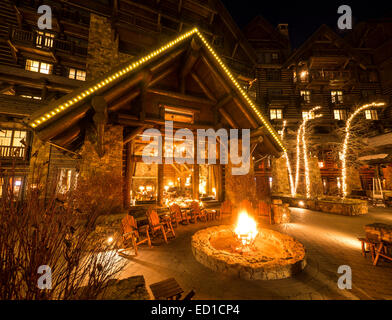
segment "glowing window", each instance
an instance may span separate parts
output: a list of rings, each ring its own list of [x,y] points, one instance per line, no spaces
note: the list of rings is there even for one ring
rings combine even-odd
[[[29,71],[42,73],[45,74],[51,74],[52,72],[53,65],[51,64],[38,61],[29,59],[27,59],[25,69]]]
[[[378,120],[378,117],[377,110],[372,109],[370,110],[365,110],[365,118],[368,120]]]
[[[307,111],[302,111],[302,117],[305,121],[306,118],[306,120],[310,120],[315,118],[314,113],[315,112]]]
[[[53,47],[54,39],[54,34],[40,31],[37,32],[36,41],[36,47],[42,48],[43,47],[51,48]]]
[[[331,91],[331,102],[336,104],[344,102],[343,101],[343,92],[341,91]]]
[[[70,68],[69,71],[69,78],[81,81],[85,81],[86,79],[86,71],[81,70],[73,68]]]
[[[305,103],[310,103],[311,93],[309,90],[301,90],[300,92],[301,98],[302,96]]]
[[[270,118],[271,120],[276,119],[282,119],[282,109],[270,109]]]
[[[334,119],[337,120],[345,120],[347,115],[346,110],[340,109],[335,109],[334,112]]]

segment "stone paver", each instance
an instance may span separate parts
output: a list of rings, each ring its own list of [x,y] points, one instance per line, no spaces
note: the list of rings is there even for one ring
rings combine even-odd
[[[392,299],[392,263],[381,262],[377,267],[372,265],[370,257],[365,259],[361,254],[360,243],[356,238],[364,234],[363,225],[375,222],[392,223],[392,209],[376,208],[369,208],[369,215],[357,217],[342,216],[292,208],[292,223],[278,226],[268,226],[272,229],[291,235],[304,244],[307,252],[307,265],[303,272],[289,279],[262,281],[248,281],[235,278],[212,271],[196,261],[191,250],[191,237],[197,230],[219,224],[218,222],[199,223],[194,225],[182,226],[176,229],[177,238],[165,244],[151,248],[143,247],[139,250],[139,257],[129,258],[129,263],[120,278],[136,275],[144,275],[147,285],[172,277],[176,279],[186,292],[192,289],[196,291],[195,299],[350,299]],[[353,286],[352,290],[340,290],[337,286],[337,281],[340,276],[337,272],[339,265],[348,265],[352,268]]]

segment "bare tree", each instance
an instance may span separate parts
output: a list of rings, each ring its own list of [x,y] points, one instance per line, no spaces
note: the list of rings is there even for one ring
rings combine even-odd
[[[114,277],[125,267],[125,261],[118,257],[116,249],[116,240],[109,244],[105,239],[99,239],[91,236],[97,216],[97,206],[92,206],[84,212],[75,210],[75,198],[70,195],[66,203],[56,201],[54,195],[48,199],[40,188],[40,183],[27,187],[25,200],[21,202],[16,197],[12,178],[7,178],[11,183],[0,199],[0,224],[2,229],[0,233],[0,299],[4,300],[19,299],[94,299],[104,292],[109,279]],[[51,289],[39,289],[38,284],[39,279],[42,275],[38,273],[38,268],[44,265],[49,266],[52,274]]]

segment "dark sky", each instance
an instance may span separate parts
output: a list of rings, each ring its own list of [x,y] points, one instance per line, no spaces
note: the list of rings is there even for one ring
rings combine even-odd
[[[353,17],[353,27],[356,22],[370,19],[387,18],[392,18],[392,0],[386,0],[344,1],[346,0],[337,1],[329,0],[305,1],[259,0],[222,0],[238,25],[242,28],[256,16],[261,15],[269,21],[275,26],[279,23],[288,23],[289,27],[291,40],[293,47],[297,47],[318,28],[321,24],[325,23],[335,29],[340,15],[336,12],[339,6],[345,4],[351,6]]]

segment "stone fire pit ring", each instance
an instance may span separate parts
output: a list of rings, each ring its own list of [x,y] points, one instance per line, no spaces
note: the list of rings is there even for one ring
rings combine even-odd
[[[207,228],[196,232],[192,237],[191,245],[193,254],[196,260],[205,266],[217,272],[247,280],[271,280],[288,278],[302,271],[306,267],[305,248],[300,242],[289,236],[273,230],[258,228],[259,232],[254,243],[255,250],[248,254],[244,254],[237,252],[233,252],[228,249],[228,243],[233,235],[233,226],[224,225]]]

